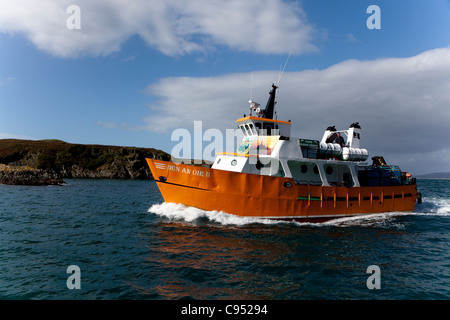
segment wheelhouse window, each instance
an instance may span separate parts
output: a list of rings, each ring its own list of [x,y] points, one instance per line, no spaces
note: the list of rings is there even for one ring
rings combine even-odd
[[[248,134],[244,126],[245,125],[239,125],[239,127],[242,131],[243,135],[246,137],[248,137]]]
[[[258,135],[258,134],[254,126],[253,127],[253,123],[249,123],[249,127],[251,132],[252,132],[253,135]]]
[[[238,126],[242,131],[242,132],[245,137],[256,136],[276,136],[280,135],[280,130],[278,124],[269,122],[259,121],[257,122],[251,122],[239,124]]]
[[[245,128],[247,132],[247,133],[249,136],[253,135],[251,130],[248,124],[245,124]]]

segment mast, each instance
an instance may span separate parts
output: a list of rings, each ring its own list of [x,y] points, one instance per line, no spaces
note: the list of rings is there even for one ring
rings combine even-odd
[[[269,99],[268,99],[266,107],[263,114],[264,118],[269,119],[273,119],[274,115],[275,100],[276,94],[276,90],[278,87],[273,84],[272,85],[272,89],[269,94]]]

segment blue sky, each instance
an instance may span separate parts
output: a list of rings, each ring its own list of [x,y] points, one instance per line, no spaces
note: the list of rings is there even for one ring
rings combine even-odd
[[[175,143],[170,141],[172,130],[182,127],[191,129],[195,120],[203,120],[205,128],[234,128],[234,121],[247,112],[251,78],[253,82],[253,99],[264,104],[271,85],[291,52],[278,92],[279,119],[292,118],[294,136],[320,139],[324,129],[331,124],[345,130],[351,122],[359,121],[363,129],[362,145],[368,148],[371,155],[382,154],[389,162],[400,164],[403,169],[418,173],[450,170],[449,120],[450,96],[449,50],[450,42],[450,0],[370,0],[306,0],[210,1],[194,0],[150,1],[24,0],[20,1],[0,0],[0,138],[60,139],[72,143],[103,144],[159,148],[169,153]],[[381,30],[369,30],[365,24],[370,15],[365,12],[370,5],[378,5],[381,11]],[[70,15],[65,10],[72,4],[80,7],[81,30],[68,30],[66,23]]]

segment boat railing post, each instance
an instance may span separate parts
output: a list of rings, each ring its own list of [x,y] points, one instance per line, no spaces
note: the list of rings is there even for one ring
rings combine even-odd
[[[336,201],[337,197],[336,196],[336,192],[334,192],[334,207],[336,207]]]
[[[323,205],[323,193],[321,190],[320,199],[321,202],[320,207],[324,206]]]
[[[347,191],[346,198],[346,205],[348,209],[349,206],[349,195]]]

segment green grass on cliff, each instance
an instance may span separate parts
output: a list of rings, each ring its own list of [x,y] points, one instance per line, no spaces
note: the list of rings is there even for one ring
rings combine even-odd
[[[32,140],[4,139],[0,141],[0,163],[27,166],[39,169],[56,169],[76,165],[89,170],[94,170],[99,167],[106,166],[114,162],[127,162],[136,160],[143,161],[147,157],[165,160],[170,159],[170,155],[160,150],[149,148],[145,148],[114,146],[96,145],[73,144],[58,140],[53,139],[49,140],[40,140],[36,141]]]

